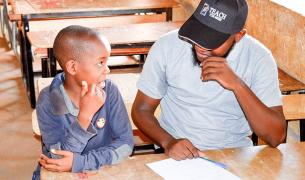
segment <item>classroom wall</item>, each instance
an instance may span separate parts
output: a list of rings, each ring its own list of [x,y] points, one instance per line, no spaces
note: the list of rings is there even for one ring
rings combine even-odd
[[[291,1],[287,0],[247,0],[249,5],[249,14],[248,21],[246,26],[249,34],[255,37],[268,47],[272,51],[274,56],[276,59],[278,66],[291,76],[305,83],[305,14],[304,1],[298,0]],[[194,11],[200,1],[201,0],[176,0],[181,3],[185,10],[185,19]]]

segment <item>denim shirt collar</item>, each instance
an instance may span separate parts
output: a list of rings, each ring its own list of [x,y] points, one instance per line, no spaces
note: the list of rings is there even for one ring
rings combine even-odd
[[[53,113],[56,115],[61,115],[70,114],[74,116],[77,116],[79,112],[79,109],[74,106],[76,105],[74,105],[69,97],[66,92],[63,85],[65,78],[65,77],[64,73],[59,73],[61,74],[56,75],[50,86],[50,94],[52,98],[50,98],[50,103],[52,104],[53,108]]]

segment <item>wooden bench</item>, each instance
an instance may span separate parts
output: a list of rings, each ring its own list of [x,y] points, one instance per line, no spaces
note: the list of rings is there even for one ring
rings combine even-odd
[[[294,91],[298,91],[305,90],[305,84],[292,77],[282,70],[280,69],[278,69],[279,74],[280,88],[282,92],[282,94],[289,94]]]
[[[305,116],[301,116],[298,112],[300,108],[296,106],[301,105],[301,103],[302,99],[298,100],[294,100],[297,99],[298,95],[290,95],[291,92],[295,92],[304,91],[305,89],[305,84],[292,77],[285,72],[279,68],[278,68],[280,87],[280,89],[283,95],[287,95],[288,96],[283,96],[283,107],[285,118],[287,120],[287,124],[289,120],[300,120],[299,124],[300,128],[300,141],[305,141],[305,121],[302,119],[305,119]],[[266,143],[257,137],[255,133],[253,133],[252,138],[252,140],[255,145],[264,144]],[[297,118],[292,119],[294,113]],[[294,102],[298,102],[294,105],[293,104]],[[299,96],[302,97],[304,96]]]
[[[131,117],[131,108],[137,92],[136,83],[139,77],[139,73],[129,73],[127,74],[109,74],[108,73],[107,78],[113,80],[111,81],[115,82],[118,87],[119,91],[120,91],[124,101],[129,117],[131,123],[134,136],[135,148],[137,150],[138,150],[136,153],[142,152],[142,147],[146,147],[150,148],[150,152],[152,152],[154,147],[151,140],[147,137],[139,130],[137,128],[134,124]],[[53,79],[54,78],[39,78],[37,81],[37,89],[39,93],[43,88],[44,88],[50,85]],[[32,126],[33,132],[37,135],[41,136],[37,120],[36,111],[34,110],[32,114]],[[158,107],[155,114],[157,118],[158,117],[159,117],[160,112],[160,108]]]
[[[299,120],[300,136],[300,141],[305,141],[305,94],[293,94],[289,95],[283,96],[283,107],[285,118],[288,122],[291,121]]]

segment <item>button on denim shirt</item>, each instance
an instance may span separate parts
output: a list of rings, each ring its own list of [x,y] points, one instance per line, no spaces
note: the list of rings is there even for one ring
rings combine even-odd
[[[107,79],[105,82],[105,86],[106,98],[105,103],[96,113],[91,121],[91,123],[87,130],[83,129],[78,122],[77,117],[79,111],[74,105],[66,93],[63,87],[63,84],[65,77],[63,73],[56,76],[49,87],[42,90],[38,99],[36,107],[39,127],[42,135],[43,154],[53,158],[60,158],[50,152],[51,149],[57,149],[66,150],[74,153],[72,172],[81,172],[87,170],[95,170],[104,165],[116,164],[131,154],[133,147],[133,138],[131,126],[123,100],[116,85],[111,81]],[[106,121],[103,127],[97,125],[97,121],[102,119]],[[39,165],[34,176],[38,174],[40,168]]]

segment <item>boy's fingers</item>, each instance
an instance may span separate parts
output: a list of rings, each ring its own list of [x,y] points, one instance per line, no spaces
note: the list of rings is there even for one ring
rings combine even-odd
[[[96,88],[96,95],[98,96],[103,100],[105,100],[106,96],[106,94],[104,90],[97,87]]]
[[[46,163],[46,160],[42,159],[44,158],[40,158],[37,160],[38,162],[42,161]]]
[[[57,172],[59,171],[59,166],[51,164],[45,164],[43,167],[50,171]]]
[[[49,165],[54,165],[58,166],[59,164],[57,161],[59,160],[51,159],[47,160],[41,159],[40,158],[39,163],[44,166]]]
[[[88,85],[86,81],[82,81],[81,94],[81,96],[83,96],[87,93],[88,89]]]
[[[46,161],[49,159],[48,157],[43,154],[40,155],[41,159],[42,159]]]
[[[45,166],[47,164],[45,160],[41,159],[38,161],[42,166]]]
[[[96,84],[93,83],[91,86],[90,93],[91,95],[95,95],[96,88]]]
[[[57,150],[53,149],[52,152],[52,153],[63,156],[69,156],[70,154],[70,152],[68,151],[61,150]]]
[[[102,94],[103,95],[101,95],[104,101],[106,98],[106,92],[103,90],[101,90]]]

